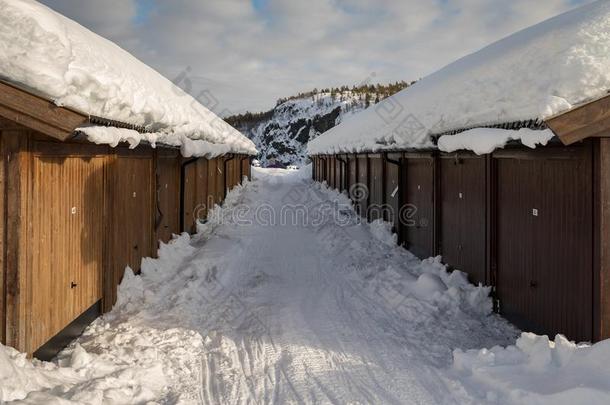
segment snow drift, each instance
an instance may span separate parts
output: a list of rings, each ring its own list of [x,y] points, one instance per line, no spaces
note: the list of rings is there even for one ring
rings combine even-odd
[[[429,137],[455,130],[528,120],[542,120],[570,109],[576,105],[605,95],[610,88],[610,2],[601,0],[561,15],[519,32],[455,62],[353,118],[336,127],[309,143],[308,154],[327,154],[409,148],[433,147]]]
[[[253,143],[167,79],[113,43],[97,35],[71,20],[32,0],[0,0],[0,79],[25,87],[54,101],[57,105],[73,108],[86,114],[144,127],[147,131],[163,133],[169,144],[181,142],[183,136],[193,140],[202,140],[214,145],[226,145],[228,150],[235,153],[257,154]],[[110,133],[108,144],[114,138]]]
[[[610,404],[610,341],[602,341],[592,346],[587,344],[575,344],[558,334],[553,342],[546,336],[540,336],[530,333],[523,333],[514,346],[502,347],[497,346],[490,349],[462,351],[458,349],[454,351],[454,367],[467,387],[490,403],[506,404],[510,403],[527,404],[562,404],[569,405],[577,403],[598,404]]]

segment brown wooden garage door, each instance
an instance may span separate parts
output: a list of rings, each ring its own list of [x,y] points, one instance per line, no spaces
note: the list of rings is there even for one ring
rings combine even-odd
[[[180,160],[178,152],[159,150],[157,157],[156,173],[157,181],[157,196],[156,231],[157,239],[163,242],[167,242],[171,239],[172,235],[180,233],[180,185],[181,169]]]
[[[335,178],[334,182],[335,188],[339,191],[343,191],[344,189],[343,180],[344,176],[343,174],[344,170],[343,163],[340,161],[344,159],[341,157],[335,157],[334,162],[335,160]]]
[[[402,227],[401,235],[406,248],[420,258],[427,258],[435,255],[434,232],[434,192],[435,158],[431,156],[414,155],[408,155],[402,167],[403,172],[401,176],[403,196],[402,200],[403,204],[401,217]],[[410,206],[410,215],[406,219],[404,214]]]
[[[183,209],[182,227],[185,232],[193,233],[196,232],[196,222],[206,220],[209,207],[214,201],[210,194],[209,183],[210,177],[208,171],[209,165],[209,161],[204,158],[201,158],[184,166],[184,172]]]
[[[346,176],[347,180],[347,184],[346,185],[348,192],[349,192],[352,186],[356,184],[357,184],[358,180],[357,173],[357,158],[352,155],[348,157],[348,171]]]
[[[366,218],[370,193],[368,181],[369,172],[368,159],[367,155],[359,155],[357,158],[357,183],[353,190],[352,197],[355,201],[355,204],[357,211],[361,216]]]
[[[102,280],[104,224],[104,167],[106,158],[102,156],[78,156],[79,149],[74,147],[72,156],[52,156],[36,154],[33,160],[32,233],[31,301],[28,306],[30,310],[29,335],[29,351],[33,352],[62,330],[71,322],[102,298]],[[70,148],[66,146],[63,153],[69,152]]]
[[[400,207],[400,191],[399,187],[400,167],[397,163],[400,161],[400,155],[394,155],[391,154],[387,157],[391,160],[385,162],[386,181],[385,188],[385,201],[389,208],[386,220],[393,224],[393,231],[398,233],[399,225],[399,218],[398,214]]]
[[[104,309],[109,311],[116,300],[117,286],[121,281],[127,265],[135,272],[139,272],[142,258],[154,256],[156,245],[154,226],[156,216],[154,210],[156,198],[154,162],[152,152],[145,150],[139,151],[119,151],[113,166],[112,211],[113,236],[111,242],[111,265],[105,277]]]
[[[336,159],[333,155],[332,157],[329,157],[329,177],[328,182],[329,186],[332,190],[337,188],[336,179],[336,172],[337,168]]]
[[[470,280],[476,284],[486,282],[486,159],[468,154],[455,154],[440,158],[440,171],[439,175],[440,187],[440,221],[439,250],[445,263],[469,274]]]
[[[383,170],[384,161],[380,155],[371,155],[369,158],[369,165],[370,173],[368,186],[370,195],[370,205],[368,220],[373,221],[379,219],[383,219],[384,206],[384,185]]]
[[[494,155],[497,173],[497,286],[501,313],[522,328],[548,334],[563,333],[571,339],[588,340],[592,339],[592,286],[593,282],[592,241],[593,230],[592,199],[592,176],[591,151],[586,147],[536,150],[532,152],[513,153],[507,152]]]
[[[248,178],[249,180],[250,174],[250,158],[246,156],[242,156],[241,159],[241,173],[240,182],[242,182],[244,178]]]

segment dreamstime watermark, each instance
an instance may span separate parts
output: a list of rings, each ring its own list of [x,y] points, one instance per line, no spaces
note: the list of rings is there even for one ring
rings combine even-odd
[[[419,218],[417,205],[411,204],[404,204],[397,209],[391,204],[369,203],[370,193],[368,187],[364,184],[359,183],[352,186],[349,191],[349,199],[332,199],[318,187],[293,187],[288,190],[281,200],[280,204],[268,202],[260,202],[256,204],[238,204],[220,209],[210,209],[216,207],[215,201],[211,196],[206,203],[198,204],[192,211],[194,220],[200,222],[212,221],[216,224],[223,225],[271,227],[276,226],[286,226],[319,228],[324,226],[345,227],[368,220],[381,219],[392,222],[397,226],[408,227],[427,227],[429,223],[428,218]]]
[[[187,97],[187,94],[193,98],[190,104],[191,110],[195,115],[199,115],[201,119],[214,129],[218,133],[225,135],[229,135],[234,131],[232,127],[225,122],[221,117],[227,117],[233,115],[232,111],[227,108],[222,106],[219,100],[210,88],[204,88],[196,90],[193,81],[193,70],[191,66],[186,66],[171,82],[176,86],[171,88],[178,97]],[[214,113],[209,115],[206,109]],[[206,107],[204,110],[200,106]],[[176,89],[180,89],[184,92],[182,92]]]

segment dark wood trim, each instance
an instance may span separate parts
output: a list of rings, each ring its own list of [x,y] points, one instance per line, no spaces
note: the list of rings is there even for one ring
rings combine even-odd
[[[23,132],[19,131],[3,131],[2,140],[4,152],[3,161],[6,178],[6,184],[4,188],[5,207],[3,215],[6,226],[5,230],[5,252],[4,256],[5,270],[4,284],[6,293],[5,298],[5,344],[26,352],[25,341],[25,321],[23,317],[22,306],[23,267],[21,261],[21,250],[20,237],[22,233],[22,223],[23,213],[21,209],[23,196],[22,191],[23,187],[21,173],[21,152]]]
[[[57,157],[76,157],[80,156],[87,157],[93,157],[106,156],[111,153],[109,146],[92,144],[70,143],[47,142],[43,141],[34,141],[32,147],[32,153],[39,156],[41,155]]]
[[[413,152],[409,152],[404,152],[403,156],[408,159],[409,158],[426,158],[433,159],[437,153],[436,151],[431,151],[425,152],[427,151]]]
[[[588,138],[597,137],[606,137],[610,136],[610,94],[603,97],[575,108],[569,111],[549,118],[545,122],[566,146]]]
[[[158,149],[153,149],[151,159],[152,158],[150,175],[151,181],[149,182],[150,186],[150,197],[151,211],[152,216],[151,221],[151,229],[152,231],[149,237],[149,241],[151,257],[156,258],[158,253],[159,242],[157,238],[157,234],[159,226],[158,222],[160,217],[158,216],[159,208],[159,179],[157,175],[158,153]]]
[[[62,350],[69,345],[72,341],[81,336],[84,331],[95,319],[101,315],[101,301],[98,301],[68,325],[61,331],[33,353],[33,356],[42,361],[50,361]]]
[[[113,152],[120,157],[132,157],[138,158],[136,157],[147,158],[152,158],[154,149],[147,145],[141,144],[136,147],[137,148],[132,149],[125,147],[121,146],[113,148]]]
[[[441,189],[440,160],[438,157],[438,152],[432,155],[433,175],[433,225],[433,242],[432,251],[438,256],[441,252],[441,223],[440,219],[441,211]]]
[[[594,191],[594,232],[594,291],[593,295],[594,323],[594,329],[593,333],[594,339],[599,340],[610,338],[610,294],[607,294],[610,290],[610,138],[598,139],[595,146],[594,165],[595,186]]]
[[[114,148],[108,156],[104,171],[104,188],[106,191],[106,197],[104,201],[104,217],[108,219],[104,221],[105,233],[104,244],[103,248],[104,252],[103,256],[105,262],[103,266],[102,286],[103,290],[102,295],[102,306],[101,311],[105,313],[110,311],[114,304],[115,290],[116,288],[113,277],[114,273],[114,251],[113,246],[114,240],[115,224],[113,218],[113,204],[115,199],[116,189],[116,167],[118,156]]]
[[[86,115],[67,108],[57,106],[51,102],[45,99],[18,88],[13,85],[0,81],[0,116],[31,129],[48,135],[59,140],[64,141],[71,137],[75,129],[89,121],[89,117]]]
[[[6,158],[5,142],[3,141],[2,130],[0,130],[0,155],[2,158],[0,166],[0,188],[1,192],[0,201],[0,284],[0,343],[6,344],[6,295],[7,291],[6,280],[6,253],[7,255],[6,242],[7,230],[6,223],[7,219],[6,200],[7,177],[6,168],[7,159]]]
[[[549,146],[544,148],[539,148],[535,150],[520,148],[509,148],[493,152],[492,157],[496,159],[520,159],[524,160],[553,159],[567,160],[574,159],[580,159],[582,156],[582,147],[576,146]]]
[[[486,162],[486,248],[486,273],[485,280],[487,285],[492,287],[492,297],[495,298],[495,294],[497,287],[497,283],[496,244],[496,209],[497,205],[496,176],[495,162],[491,155],[485,156]]]

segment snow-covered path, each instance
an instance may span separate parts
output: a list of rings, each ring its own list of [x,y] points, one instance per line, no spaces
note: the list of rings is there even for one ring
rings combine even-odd
[[[558,337],[554,343],[534,335],[523,335],[515,346],[485,350],[477,349],[512,344],[519,331],[492,313],[487,289],[468,284],[463,272],[448,273],[436,258],[421,262],[396,244],[385,223],[360,224],[346,197],[308,180],[307,174],[274,170],[255,170],[255,180],[229,194],[223,208],[217,208],[196,236],[182,235],[160,249],[158,259],[146,259],[137,278],[129,270],[119,290],[119,300],[112,312],[97,320],[80,339],[63,352],[54,363],[30,362],[11,348],[0,347],[0,400],[25,399],[25,403],[181,403],[231,404],[252,403],[362,403],[383,404],[555,403],[560,399],[604,404],[610,397],[610,373],[604,359],[610,359],[610,343],[578,347]]]
[[[467,349],[492,346],[514,338],[515,331],[497,317],[490,316],[486,290],[468,285],[461,274],[450,275],[435,261],[422,263],[395,245],[384,224],[361,225],[345,198],[299,177],[282,171],[258,171],[256,181],[231,196],[225,206],[191,244],[192,254],[173,272],[159,262],[157,276],[153,278],[155,262],[145,268],[144,289],[153,292],[142,303],[134,287],[124,286],[123,299],[135,301],[133,306],[122,302],[116,316],[133,323],[165,328],[172,326],[194,330],[207,338],[201,353],[201,386],[198,399],[208,403],[465,403],[469,398],[456,396],[460,391],[443,370],[451,365],[453,348]],[[171,279],[165,279],[164,274],[175,274]]]

